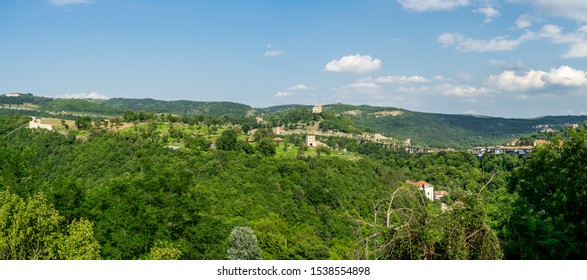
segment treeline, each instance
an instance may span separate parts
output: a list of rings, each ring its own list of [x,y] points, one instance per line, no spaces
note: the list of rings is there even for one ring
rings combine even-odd
[[[539,148],[530,158],[496,155],[479,158],[465,152],[414,155],[386,150],[371,149],[363,156],[352,159],[333,157],[276,157],[257,148],[266,135],[260,135],[252,153],[242,148],[234,130],[226,129],[216,141],[216,149],[203,149],[195,143],[178,150],[168,149],[162,137],[142,131],[94,133],[83,139],[44,130],[16,129],[0,135],[0,191],[4,207],[0,219],[9,222],[0,224],[0,255],[6,259],[64,259],[87,258],[118,259],[227,259],[232,230],[239,227],[251,228],[257,238],[262,259],[559,259],[586,258],[585,202],[587,135],[585,130],[569,131],[559,136],[561,141]],[[424,180],[451,194],[442,201],[429,201],[405,180]],[[11,235],[24,217],[36,216],[28,213],[50,213],[41,215],[49,220],[26,218],[29,235]],[[24,252],[37,250],[32,240],[45,240],[41,254],[13,255],[16,243]],[[2,124],[16,123],[24,117],[0,117]],[[93,256],[78,255],[85,248],[92,248]]]

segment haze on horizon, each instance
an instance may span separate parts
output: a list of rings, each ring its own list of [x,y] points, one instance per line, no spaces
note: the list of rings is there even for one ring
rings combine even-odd
[[[587,115],[587,2],[580,0],[553,1],[541,0],[354,0],[334,2],[325,0],[279,1],[261,0],[231,1],[47,0],[3,0],[0,7],[0,93],[27,92],[43,96],[89,98],[151,98],[165,100],[232,101],[258,108],[284,104],[342,103],[397,107],[414,111],[511,117],[535,117],[547,115]]]

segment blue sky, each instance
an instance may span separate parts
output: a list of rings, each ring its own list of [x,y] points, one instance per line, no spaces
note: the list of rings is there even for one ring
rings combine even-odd
[[[263,0],[232,1],[224,0],[175,1],[117,0],[1,0],[0,5],[0,93],[27,92],[44,96],[105,98],[109,97],[150,98],[167,100],[232,101],[258,107],[286,104],[340,103],[391,106],[416,111],[513,117],[534,117],[546,115],[587,114],[587,0],[554,1],[546,0],[347,0],[343,1],[311,0],[285,1]]]

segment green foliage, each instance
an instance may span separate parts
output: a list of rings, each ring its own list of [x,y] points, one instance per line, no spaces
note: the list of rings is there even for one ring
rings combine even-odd
[[[273,140],[274,139],[268,138],[263,138],[258,143],[256,148],[259,153],[265,156],[272,156],[276,154],[276,145]]]
[[[0,138],[0,191],[10,190],[11,196],[3,196],[2,209],[27,209],[23,211],[8,210],[0,212],[3,217],[1,247],[7,258],[62,259],[66,258],[139,259],[224,259],[231,244],[227,237],[236,225],[249,225],[254,230],[263,259],[355,259],[359,258],[468,259],[525,258],[582,258],[581,223],[583,193],[579,186],[584,185],[584,132],[564,132],[565,144],[539,149],[530,158],[504,155],[488,155],[480,159],[467,152],[443,152],[425,155],[413,155],[347,139],[319,139],[331,146],[360,152],[354,157],[325,157],[306,157],[303,151],[294,149],[277,157],[266,156],[260,147],[276,145],[271,138],[263,137],[254,145],[237,139],[235,151],[209,150],[210,142],[203,134],[208,124],[226,131],[231,118],[178,117],[172,129],[154,120],[130,129],[94,129],[80,138],[44,130],[18,129],[10,117],[0,129],[5,132]],[[436,190],[447,190],[451,194],[443,198],[445,211],[441,211],[441,201],[428,201],[417,191],[405,185],[405,180],[424,180],[434,185]],[[14,216],[27,223],[27,228],[46,233],[34,235],[35,244],[11,237],[9,227],[28,234],[20,227],[12,227]],[[298,145],[303,142],[300,136],[284,136],[288,142]],[[174,150],[166,148],[168,142],[185,144],[185,149]],[[45,193],[43,203],[34,202],[39,192]],[[540,187],[542,196],[532,196],[534,186]],[[405,190],[397,193],[389,209],[391,194],[400,188]],[[49,230],[44,230],[35,224],[49,225]],[[18,117],[24,126],[29,119]],[[197,122],[197,129],[188,122]]]
[[[75,121],[75,123],[76,127],[80,130],[87,130],[91,128],[92,124],[92,120],[90,117],[86,116],[78,116]]]
[[[261,260],[261,250],[257,243],[257,238],[253,231],[250,227],[243,227],[237,226],[231,231],[230,236],[230,247],[227,252],[227,258],[231,260]]]
[[[257,129],[253,135],[254,141],[257,142],[264,138],[274,138],[275,136],[275,134],[269,129],[259,128],[261,129]]]
[[[65,259],[69,260],[78,259],[99,259],[99,245],[93,236],[92,225],[88,220],[75,221],[64,229],[63,224],[63,217],[59,215],[58,211],[51,207],[42,193],[38,193],[27,201],[8,191],[2,191],[0,195],[0,255],[2,259],[22,260]]]
[[[0,195],[1,214],[0,219],[0,250],[2,259],[23,260],[29,259],[33,260],[48,259],[56,258],[52,253],[56,244],[58,230],[63,218],[59,216],[58,212],[47,204],[46,199],[40,192],[31,199],[26,202],[18,196],[7,191],[2,191]]]
[[[467,115],[454,115],[425,113],[408,111],[395,108],[368,106],[355,106],[339,104],[325,106],[325,109],[337,114],[342,114],[347,111],[355,110],[362,112],[356,116],[349,116],[355,125],[369,128],[397,139],[410,138],[413,145],[443,148],[469,148],[475,146],[481,146],[500,145],[507,142],[521,134],[528,134],[537,131],[536,125],[546,125],[550,127],[559,128],[568,123],[580,123],[586,120],[586,116],[574,116],[546,117],[531,119],[513,119]],[[383,111],[398,111],[402,113],[395,116],[379,116],[374,113]]]
[[[4,116],[0,117],[0,135],[5,135],[3,134],[9,133],[20,127],[26,125],[30,120],[31,122],[31,118],[26,116],[20,115],[16,115],[12,116]]]
[[[182,254],[181,250],[177,248],[169,242],[157,242],[153,248],[152,247],[147,257],[148,260],[176,260],[180,259]]]
[[[252,108],[249,106],[231,102],[202,102],[182,100],[176,101],[166,101],[150,99],[136,99],[112,98],[103,102],[104,105],[112,108],[116,110],[124,110],[128,109],[136,111],[143,110],[147,112],[164,112],[179,115],[198,116],[218,116],[229,115],[233,116],[240,115],[244,115]]]
[[[62,239],[57,241],[57,253],[59,257],[68,260],[96,260],[100,259],[100,246],[98,242],[94,237],[93,232],[93,223],[84,219],[77,221],[73,221],[67,228],[67,234]]]
[[[567,130],[561,144],[558,139],[553,139],[552,143],[538,148],[532,155],[525,166],[516,169],[512,177],[510,188],[520,194],[518,217],[522,218],[526,224],[520,224],[520,221],[512,221],[515,227],[521,229],[511,235],[510,246],[514,248],[513,254],[519,246],[521,252],[530,241],[538,244],[539,250],[529,250],[533,253],[523,253],[515,255],[524,258],[576,258],[583,259],[587,257],[587,196],[586,188],[587,180],[587,129]],[[563,250],[558,249],[561,245],[565,245]]]
[[[221,136],[216,139],[216,148],[220,150],[227,151],[232,151],[237,150],[237,136],[238,138],[236,131],[232,129],[226,129],[228,130],[223,131]]]
[[[327,146],[323,146],[321,145],[315,148],[316,152],[316,153],[319,158],[322,153],[323,153],[329,156],[331,154],[331,150]]]

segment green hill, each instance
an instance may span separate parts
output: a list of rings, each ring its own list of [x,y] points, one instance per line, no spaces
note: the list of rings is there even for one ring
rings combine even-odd
[[[338,114],[343,114],[350,117],[356,125],[368,127],[397,139],[410,138],[415,145],[443,148],[468,148],[473,146],[498,145],[517,137],[522,134],[528,134],[548,128],[559,129],[564,126],[576,123],[581,123],[587,120],[587,116],[551,116],[529,119],[502,118],[482,116],[441,114],[414,112],[401,109],[388,107],[356,106],[339,104],[325,106],[325,110],[329,110]]]
[[[469,148],[474,146],[497,145],[502,144],[523,134],[530,134],[547,128],[558,129],[566,125],[582,123],[587,120],[587,116],[550,116],[531,119],[500,118],[483,116],[442,114],[415,112],[393,107],[382,107],[363,105],[332,104],[323,106],[330,122],[337,122],[331,118],[335,115],[348,127],[363,128],[357,130],[377,132],[401,140],[409,137],[414,145],[442,148]],[[7,114],[13,110],[22,114],[43,116],[63,112],[67,114],[86,114],[94,116],[113,116],[122,115],[126,110],[143,111],[150,113],[167,113],[191,116],[226,116],[243,117],[253,113],[266,115],[267,120],[272,116],[288,114],[293,110],[310,111],[311,105],[282,105],[265,108],[253,108],[247,105],[231,102],[204,102],[183,100],[173,101],[166,101],[151,99],[114,98],[107,100],[47,98],[28,94],[22,94],[16,97],[0,96],[0,103],[2,114]]]
[[[235,116],[246,115],[252,108],[247,105],[231,102],[203,102],[183,100],[173,101],[166,101],[150,99],[138,99],[112,98],[104,102],[104,105],[123,110],[129,109],[137,111],[142,110],[153,113],[170,113],[180,115],[184,115],[193,116],[197,115],[214,116],[225,116],[223,115]]]

